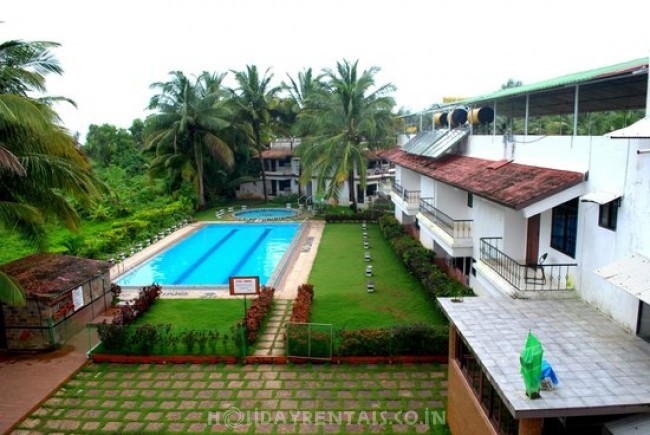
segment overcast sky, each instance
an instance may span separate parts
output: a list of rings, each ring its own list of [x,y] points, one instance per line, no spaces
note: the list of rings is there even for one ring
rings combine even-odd
[[[204,70],[220,72],[244,69],[247,64],[255,64],[261,69],[272,68],[276,84],[305,68],[334,67],[338,59],[359,59],[362,67],[379,66],[378,84],[393,83],[398,89],[395,95],[398,107],[406,106],[415,112],[441,100],[443,96],[473,96],[496,90],[511,77],[527,83],[646,56],[650,47],[650,7],[645,0],[592,1],[548,0],[543,1],[467,0],[451,1],[379,0],[369,1],[249,0],[156,0],[93,0],[5,0],[0,9],[0,41],[14,39],[58,41],[62,46],[54,51],[66,72],[61,78],[49,77],[48,94],[66,96],[76,101],[79,108],[58,107],[67,128],[84,135],[89,124],[109,123],[128,128],[134,118],[144,118],[153,82],[166,80],[168,72],[176,69],[192,75]]]

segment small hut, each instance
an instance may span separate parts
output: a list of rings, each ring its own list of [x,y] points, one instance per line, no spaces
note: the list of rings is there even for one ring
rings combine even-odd
[[[112,302],[111,283],[109,273],[110,263],[64,255],[42,254],[34,254],[4,265],[0,269],[10,276],[22,286],[26,295],[26,306],[16,307],[0,304],[0,349],[11,350],[43,350],[55,348],[64,344],[69,338],[83,329],[88,322],[108,308]]]

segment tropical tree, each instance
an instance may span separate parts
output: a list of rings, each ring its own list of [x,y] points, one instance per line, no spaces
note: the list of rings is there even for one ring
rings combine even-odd
[[[154,83],[151,87],[160,91],[150,101],[149,108],[159,111],[148,119],[148,127],[149,133],[146,140],[147,148],[156,154],[150,165],[150,175],[155,176],[170,175],[194,181],[198,209],[206,208],[205,181],[204,167],[206,159],[213,157],[217,159],[228,169],[232,167],[234,160],[232,148],[222,139],[222,133],[230,124],[231,111],[222,83],[225,74],[202,73],[193,81],[178,70],[170,73],[172,77],[170,81]]]
[[[375,87],[375,75],[380,69],[374,66],[358,74],[358,61],[352,62],[345,60],[337,63],[336,70],[327,69],[323,71],[325,91],[312,94],[312,106],[305,109],[299,117],[304,129],[313,133],[303,140],[297,151],[303,168],[302,182],[306,184],[315,174],[317,178],[317,192],[325,193],[326,197],[337,198],[344,183],[348,180],[350,205],[357,211],[357,198],[355,186],[355,171],[358,175],[361,187],[366,187],[367,150],[382,148],[393,143],[393,117],[391,111],[395,104],[393,98],[389,95],[395,88],[391,83]]]
[[[259,158],[264,200],[268,200],[265,169],[265,161],[262,153],[268,146],[272,138],[273,112],[278,103],[277,95],[281,89],[280,85],[273,88],[270,83],[273,77],[268,68],[261,77],[255,65],[247,65],[245,71],[233,71],[239,88],[233,91],[235,104],[238,109],[238,117],[247,135],[249,141],[254,148]]]
[[[75,231],[81,221],[70,200],[83,204],[100,197],[103,187],[92,174],[87,160],[79,149],[75,139],[60,125],[60,119],[51,106],[52,101],[70,100],[56,97],[33,98],[29,95],[33,92],[45,92],[45,74],[52,73],[61,74],[62,70],[50,49],[59,45],[51,42],[8,41],[0,44],[0,226],[18,234],[31,242],[41,251],[45,250],[47,240],[44,225],[47,219],[56,219]],[[18,305],[24,303],[24,295],[18,284],[5,274],[0,274],[0,301]]]
[[[311,68],[308,68],[299,73],[295,80],[291,75],[287,74],[289,81],[288,83],[283,83],[283,87],[289,92],[290,99],[293,103],[292,111],[298,116],[303,110],[314,109],[320,96],[326,91],[321,76],[314,76]],[[301,123],[295,122],[293,127],[296,136],[304,136],[310,133],[305,131],[306,123]]]

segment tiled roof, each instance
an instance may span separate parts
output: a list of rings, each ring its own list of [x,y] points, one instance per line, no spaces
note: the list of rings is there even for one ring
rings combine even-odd
[[[293,156],[293,150],[286,148],[278,148],[274,149],[269,149],[262,151],[262,156],[266,159],[282,159],[288,157]]]
[[[451,299],[443,298],[437,299],[444,313],[456,327],[473,351],[479,363],[515,418],[597,415],[620,413],[648,412],[650,405],[650,344],[627,332],[605,315],[579,299],[532,299],[528,300],[505,298],[476,297],[464,299],[462,303],[454,303]],[[533,332],[543,346],[544,356],[559,379],[559,385],[552,391],[541,391],[541,398],[533,401],[526,396],[524,383],[520,370],[520,357],[529,331]]]
[[[519,210],[578,184],[584,180],[584,174],[575,172],[511,163],[504,161],[500,162],[458,155],[450,155],[437,159],[409,154],[398,148],[383,153],[384,158],[388,159],[396,164],[437,180],[508,207]]]
[[[28,297],[46,298],[55,297],[84,283],[89,279],[108,270],[111,265],[107,262],[64,255],[42,254],[33,254],[4,265],[0,267],[2,271],[14,278],[23,288]]]

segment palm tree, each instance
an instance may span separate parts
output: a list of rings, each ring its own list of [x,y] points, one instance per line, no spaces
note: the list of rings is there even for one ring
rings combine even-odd
[[[35,98],[28,96],[32,92],[45,92],[45,75],[51,72],[61,74],[62,70],[49,50],[58,44],[47,42],[8,41],[0,45],[0,226],[17,233],[31,242],[41,251],[46,250],[46,237],[44,225],[47,218],[56,218],[72,230],[78,229],[80,220],[70,200],[87,203],[96,198],[100,198],[103,187],[93,176],[88,162],[78,147],[76,141],[60,124],[60,119],[51,106],[52,101],[69,100],[62,98]],[[0,301],[16,305],[24,304],[24,295],[18,284],[5,274],[0,274]]]
[[[303,71],[298,73],[296,80],[288,74],[289,83],[284,83],[283,87],[289,92],[290,98],[293,102],[293,111],[297,116],[303,111],[309,109],[314,109],[319,96],[326,90],[320,76],[314,76],[311,68],[308,68]],[[304,136],[310,133],[304,130],[306,123],[294,123],[295,135],[300,136]]]
[[[276,97],[281,87],[271,87],[270,84],[273,74],[269,74],[269,69],[260,77],[257,67],[253,65],[246,65],[246,71],[233,71],[238,84],[238,89],[234,92],[236,105],[239,110],[239,116],[243,124],[248,137],[259,157],[264,200],[268,201],[265,169],[265,162],[262,152],[267,146],[271,139],[272,111],[277,103]]]
[[[204,71],[193,82],[180,71],[170,72],[173,78],[169,81],[150,85],[161,92],[152,98],[148,107],[159,111],[150,117],[151,131],[147,138],[147,149],[155,151],[155,157],[151,163],[150,172],[154,177],[170,171],[194,181],[199,209],[206,208],[204,170],[206,154],[217,158],[229,169],[234,163],[233,151],[222,138],[222,132],[231,124],[228,120],[230,113],[226,96],[221,84],[225,74],[212,74]]]
[[[361,188],[365,188],[367,163],[366,150],[380,148],[390,144],[393,121],[391,110],[394,106],[394,99],[388,95],[396,89],[391,83],[376,88],[374,77],[380,68],[373,67],[358,74],[358,60],[353,63],[345,60],[337,63],[336,70],[325,69],[324,73],[326,92],[319,92],[312,94],[312,105],[302,112],[299,118],[305,129],[314,133],[304,139],[298,150],[303,169],[302,182],[307,183],[314,173],[317,177],[317,192],[325,193],[327,197],[338,198],[342,186],[347,179],[349,187],[349,197],[353,208],[357,211],[357,200],[354,180],[355,172],[359,175]]]

